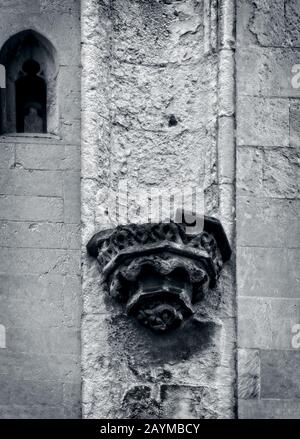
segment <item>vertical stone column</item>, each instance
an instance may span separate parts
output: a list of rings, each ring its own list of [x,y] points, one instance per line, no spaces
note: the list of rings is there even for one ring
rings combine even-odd
[[[233,170],[227,172],[226,166],[234,166],[234,148],[232,127],[234,112],[227,100],[233,86],[222,79],[231,75],[233,67],[232,53],[219,37],[217,26],[219,10],[215,0],[198,1],[186,0],[179,2],[128,0],[102,1],[82,0],[82,169],[83,281],[84,311],[82,329],[83,416],[90,418],[103,417],[206,418],[235,417],[235,350],[234,266],[229,266],[221,276],[220,282],[196,311],[196,318],[187,325],[163,336],[154,334],[127,317],[122,307],[115,304],[106,293],[94,259],[88,257],[85,246],[94,233],[114,226],[109,215],[108,190],[116,190],[119,181],[126,178],[130,190],[141,188],[173,191],[176,187],[192,186],[204,189],[205,214],[221,218],[226,211],[226,228],[232,241]],[[224,29],[233,19],[225,1],[221,16]],[[132,212],[138,208],[133,202]]]

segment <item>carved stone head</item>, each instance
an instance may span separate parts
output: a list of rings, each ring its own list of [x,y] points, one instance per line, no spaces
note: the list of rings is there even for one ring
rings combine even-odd
[[[172,222],[168,223],[146,224],[118,226],[114,229],[107,230],[97,233],[89,242],[87,246],[89,254],[97,259],[110,295],[114,297],[125,304],[128,314],[134,316],[144,325],[158,333],[180,326],[183,320],[194,314],[193,304],[201,300],[210,288],[214,286],[223,265],[230,257],[231,251],[226,235],[220,222],[212,217],[205,217],[203,231],[196,234],[186,234],[186,225]]]

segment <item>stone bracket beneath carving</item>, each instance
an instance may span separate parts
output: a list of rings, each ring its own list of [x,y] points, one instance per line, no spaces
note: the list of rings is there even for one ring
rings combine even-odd
[[[130,224],[102,231],[94,235],[87,245],[88,253],[97,259],[105,282],[110,295],[125,304],[128,314],[134,316],[143,324],[155,332],[160,333],[179,326],[183,321],[194,313],[194,304],[202,299],[216,283],[223,265],[231,257],[231,249],[220,221],[211,217],[204,217],[204,227],[200,233],[188,234],[186,224],[172,222],[164,223]]]

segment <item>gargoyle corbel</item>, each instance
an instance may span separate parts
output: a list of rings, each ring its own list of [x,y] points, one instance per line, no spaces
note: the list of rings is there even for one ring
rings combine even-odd
[[[187,234],[185,224],[173,222],[165,223],[130,224],[102,231],[94,235],[87,245],[88,253],[97,259],[109,292],[112,296],[126,304],[127,313],[136,317],[141,323],[157,333],[161,333],[167,330],[178,327],[183,321],[194,313],[194,304],[199,301],[215,284],[223,265],[231,257],[231,250],[225,233],[220,221],[214,218],[204,216],[203,231],[195,234]]]

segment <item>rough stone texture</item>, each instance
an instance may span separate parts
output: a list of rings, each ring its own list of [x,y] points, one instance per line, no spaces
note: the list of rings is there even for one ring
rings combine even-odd
[[[270,399],[248,400],[242,400],[242,398],[239,402],[239,419],[299,419],[300,404],[298,400]]]
[[[299,185],[300,169],[299,155],[300,135],[299,88],[293,79],[295,73],[294,66],[299,63],[299,0],[280,1],[242,0],[237,2],[237,187],[237,283],[238,305],[238,344],[240,349],[238,386],[240,395],[238,412],[240,418],[300,418],[300,404],[297,372],[299,359],[298,350],[292,351],[293,326],[300,323],[299,280],[299,238],[300,234]]]
[[[175,186],[194,185],[205,190],[205,213],[223,218],[218,192],[217,120],[218,116],[218,55],[216,51],[216,3],[187,0],[176,2],[133,0],[101,1],[83,0],[82,5],[83,72],[82,119],[82,233],[84,245],[97,232],[111,225],[104,211],[108,208],[105,188],[115,189],[120,178],[128,178],[129,190],[138,187],[154,187],[172,190]],[[88,258],[83,246],[83,286],[84,314],[82,324],[83,412],[86,418],[109,417],[187,417],[191,418],[234,417],[234,395],[235,371],[234,355],[235,339],[234,277],[233,265],[226,267],[221,276],[220,283],[204,316],[200,312],[182,328],[163,336],[154,335],[125,315],[104,293],[97,268],[93,260]],[[233,176],[225,162],[235,155],[233,151],[227,156],[223,156],[224,182],[232,189]],[[229,94],[222,97],[223,117],[233,117]],[[233,56],[222,57],[224,78],[233,67]],[[233,146],[233,123],[222,130]],[[225,220],[226,232],[232,223],[231,201],[225,206],[230,213]],[[224,79],[222,90],[232,85]]]
[[[259,397],[260,391],[260,365],[259,350],[253,350],[239,349],[238,356],[238,395],[239,399],[250,399]]]
[[[77,418],[81,416],[80,356],[80,326],[81,304],[80,261],[80,45],[79,0],[43,0],[5,1],[0,4],[0,49],[8,38],[23,30],[33,29],[48,38],[56,50],[58,102],[57,102],[60,124],[58,135],[31,135],[1,136],[0,141],[0,165],[1,169],[0,186],[0,324],[5,325],[7,348],[0,351],[0,418]]]
[[[299,368],[300,352],[296,350],[292,351],[261,351],[261,397],[268,399],[275,399],[279,398],[284,399],[300,399],[300,372]]]

